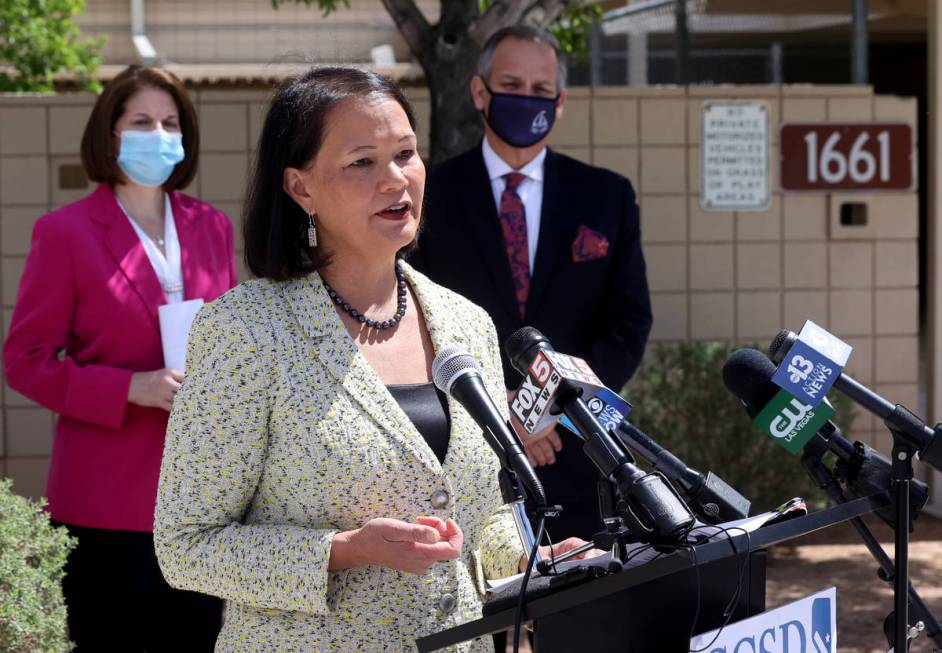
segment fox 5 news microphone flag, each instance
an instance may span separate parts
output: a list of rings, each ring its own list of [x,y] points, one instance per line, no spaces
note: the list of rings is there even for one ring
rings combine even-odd
[[[606,387],[584,360],[547,349],[541,349],[534,358],[522,383],[511,405],[511,412],[524,426],[528,434],[536,433],[550,426],[561,418],[560,414],[552,415],[549,410],[550,404],[563,380],[568,381],[569,385],[580,387],[583,391],[583,396],[592,397]]]

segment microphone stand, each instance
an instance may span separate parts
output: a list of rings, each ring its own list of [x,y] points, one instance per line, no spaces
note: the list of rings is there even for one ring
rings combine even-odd
[[[526,507],[526,494],[515,472],[501,460],[501,469],[498,475],[499,485],[503,502],[510,506],[517,532],[525,551],[528,556],[535,542],[535,537]],[[535,513],[547,516],[555,516],[561,510],[557,505],[549,508],[544,504],[536,506]],[[537,547],[535,560],[538,565],[542,558]]]
[[[895,532],[895,555],[893,576],[894,586],[894,597],[893,638],[890,642],[894,651],[907,651],[909,632],[908,616],[909,604],[907,590],[910,586],[909,579],[909,539],[912,526],[909,497],[910,483],[914,475],[912,460],[916,450],[897,430],[890,427],[894,442],[892,453],[892,481],[895,487],[896,510],[897,516]]]
[[[898,571],[870,530],[860,517],[854,517],[850,522],[879,566],[878,577],[887,582],[894,581],[894,597],[895,615],[899,615],[899,595],[902,594],[904,607],[910,602],[913,615],[924,625],[927,636],[935,643],[934,651],[942,651],[942,627],[929,608],[909,581],[908,575],[904,578],[901,592]],[[815,437],[805,446],[801,462],[807,473],[818,488],[825,492],[831,501],[837,504],[847,503],[847,499],[833,473],[823,462],[822,455],[827,452],[827,446]],[[911,634],[905,618],[895,622],[904,624],[903,642],[911,636],[915,637],[921,629],[917,623]],[[908,484],[903,500],[908,519],[909,509]],[[895,647],[895,642],[899,640],[899,629],[894,626],[897,638],[888,641]],[[901,504],[898,493],[901,486],[897,486],[897,511]],[[894,467],[899,458],[894,450]],[[903,520],[898,516],[898,525]],[[896,528],[898,542],[898,534],[901,529]],[[908,645],[901,650],[908,649]]]
[[[618,511],[619,497],[619,491],[617,483],[609,479],[600,477],[597,482],[597,493],[600,515],[605,525],[605,529],[594,534],[591,540],[580,546],[565,553],[548,560],[544,560],[537,566],[540,573],[545,575],[550,572],[555,564],[564,562],[576,556],[593,548],[611,551],[613,558],[623,562],[627,555],[627,544],[637,542],[638,538],[627,528],[623,517]]]
[[[536,539],[527,511],[527,495],[519,474],[514,468],[511,457],[490,428],[483,428],[482,432],[483,436],[497,456],[501,467],[498,477],[499,485],[503,502],[510,506],[517,532],[527,556],[533,550]],[[537,516],[554,517],[562,511],[560,506],[548,506],[545,495],[540,494],[531,498],[535,505],[534,512]],[[537,564],[542,559],[537,546],[535,557]],[[508,422],[507,427],[512,436],[516,438],[516,433]],[[538,487],[537,491],[543,490]]]

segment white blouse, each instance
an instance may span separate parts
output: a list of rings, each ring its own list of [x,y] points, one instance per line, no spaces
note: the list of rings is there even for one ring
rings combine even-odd
[[[165,193],[165,218],[164,241],[165,254],[131,216],[118,199],[118,202],[138,236],[152,265],[169,304],[177,303],[183,301],[183,283],[180,246],[175,226],[169,195]]]

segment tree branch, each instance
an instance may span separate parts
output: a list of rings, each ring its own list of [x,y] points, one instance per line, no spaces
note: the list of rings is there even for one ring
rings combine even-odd
[[[524,11],[519,23],[524,24],[543,29],[548,28],[569,5],[573,4],[573,0],[536,0]]]
[[[441,10],[439,23],[441,26],[460,25],[466,26],[472,23],[478,15],[479,9],[479,0],[441,0],[440,4]]]
[[[384,6],[407,43],[412,53],[424,67],[426,60],[427,47],[432,37],[432,30],[421,11],[412,0],[381,0]]]
[[[471,25],[470,32],[471,36],[481,47],[494,32],[504,27],[517,24],[525,24],[544,29],[548,27],[573,0],[536,0],[528,4],[519,1],[509,0],[495,0],[487,10]]]
[[[479,46],[483,46],[487,39],[495,32],[505,26],[516,24],[523,13],[524,7],[523,3],[515,0],[494,0],[485,12],[476,20],[472,23],[469,29],[469,35]]]

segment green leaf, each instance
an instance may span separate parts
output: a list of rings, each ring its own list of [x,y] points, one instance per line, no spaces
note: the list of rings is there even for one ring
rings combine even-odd
[[[590,2],[576,2],[568,7],[548,29],[559,41],[562,49],[567,56],[574,56],[577,61],[583,62],[587,61],[589,54],[589,40],[593,27],[600,22],[604,11],[598,3]]]
[[[277,9],[281,4],[289,1],[298,4],[303,4],[308,7],[312,6],[316,6],[321,9],[323,17],[326,17],[335,11],[342,7],[350,9],[350,0],[271,0],[274,8]]]
[[[75,546],[64,527],[53,527],[41,503],[37,504],[12,493],[10,480],[0,480],[0,651],[29,651],[33,653],[64,653],[72,649],[66,634],[66,612],[61,589],[63,569],[69,550]]]
[[[100,84],[93,77],[101,62],[100,50],[105,41],[103,37],[80,40],[78,27],[73,17],[85,11],[85,0],[1,0],[0,5],[0,62],[14,70],[13,74],[0,73],[0,91],[27,92],[50,92],[54,90],[53,78],[58,73],[73,73],[80,87],[87,90],[100,90]]]

